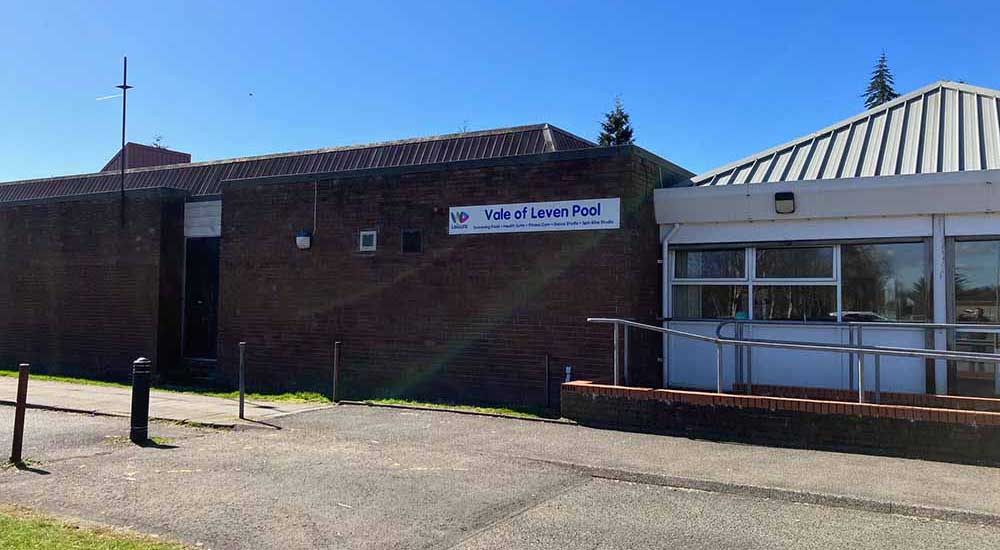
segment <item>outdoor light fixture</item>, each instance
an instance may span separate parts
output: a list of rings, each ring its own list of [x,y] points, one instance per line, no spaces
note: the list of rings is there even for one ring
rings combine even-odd
[[[795,202],[794,193],[790,192],[779,192],[774,195],[775,212],[778,214],[790,214],[795,212]]]
[[[311,234],[306,231],[300,231],[296,236],[295,241],[297,248],[301,250],[306,250],[311,248]]]

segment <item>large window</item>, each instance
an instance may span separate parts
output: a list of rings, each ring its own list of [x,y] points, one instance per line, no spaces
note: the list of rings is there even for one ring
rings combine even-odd
[[[994,323],[998,321],[998,310],[1000,310],[1000,241],[957,241],[955,245],[955,309],[957,322],[966,323]]]
[[[753,318],[763,320],[837,321],[837,309],[835,267],[835,246],[820,246],[815,247],[773,247],[753,249],[755,261],[753,300]]]
[[[836,286],[788,285],[768,285],[754,288],[754,319],[769,320],[829,321],[837,321]]]
[[[762,279],[834,279],[834,247],[829,246],[824,247],[768,248],[756,249],[755,276]]]
[[[930,319],[930,291],[928,267],[929,248],[926,242],[911,243],[850,244],[841,246],[843,307],[842,316],[844,321],[903,321],[926,322]]]
[[[677,251],[675,258],[675,278],[680,279],[743,279],[745,275],[745,249],[723,249],[721,250],[705,250]]]
[[[749,297],[746,269],[746,249],[685,250],[677,251],[674,256],[674,282],[672,293],[674,316],[678,318],[699,319],[748,319]]]
[[[984,241],[955,241],[955,267],[954,280],[956,321],[960,323],[1000,323],[1000,240]],[[997,365],[990,363],[966,361],[953,361],[954,377],[949,383],[949,392],[953,394],[994,397],[999,390]],[[1000,349],[1000,337],[994,332],[956,331],[954,338],[955,350],[983,353],[997,353]]]
[[[929,262],[928,243],[922,241],[905,243],[860,243],[808,246],[773,246],[721,249],[683,249],[673,252],[672,316],[676,319],[743,319],[815,321],[925,321],[929,319],[930,290],[928,282]],[[994,315],[1000,305],[999,298],[990,311]],[[1000,259],[1000,242],[994,256]]]
[[[673,302],[674,316],[678,318],[701,319],[747,319],[748,303],[748,293],[746,285],[675,285],[673,289]]]

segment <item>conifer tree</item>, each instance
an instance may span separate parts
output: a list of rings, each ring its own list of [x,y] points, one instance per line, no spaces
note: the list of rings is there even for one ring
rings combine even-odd
[[[867,88],[862,96],[865,98],[865,108],[870,109],[899,97],[899,95],[894,89],[894,78],[888,66],[885,52],[883,51],[872,72],[870,81]]]
[[[630,118],[623,108],[620,97],[616,97],[613,110],[605,114],[605,119],[602,123],[602,130],[599,136],[598,141],[599,145],[606,146],[630,144],[634,142],[633,137],[633,130],[630,123]]]

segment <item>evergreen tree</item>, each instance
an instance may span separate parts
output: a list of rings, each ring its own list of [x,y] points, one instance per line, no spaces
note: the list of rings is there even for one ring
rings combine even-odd
[[[634,142],[633,137],[633,130],[630,123],[630,117],[624,110],[620,97],[616,97],[613,110],[605,114],[605,119],[602,123],[602,130],[599,136],[598,141],[599,145],[606,146],[630,144]]]
[[[887,64],[887,59],[884,50],[872,72],[870,81],[867,88],[862,96],[865,98],[865,105],[868,110],[899,97],[899,95],[893,88],[894,82],[894,78]]]

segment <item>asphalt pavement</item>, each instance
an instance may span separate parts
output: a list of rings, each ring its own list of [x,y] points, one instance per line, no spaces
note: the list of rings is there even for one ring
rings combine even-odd
[[[128,442],[126,419],[35,410],[29,411],[25,452],[32,469],[0,471],[0,503],[27,506],[44,513],[131,528],[202,548],[231,549],[380,548],[902,548],[1000,548],[1000,528],[973,520],[945,521],[869,511],[864,500],[833,506],[795,502],[791,491],[768,498],[747,488],[778,475],[754,476],[753,468],[786,467],[790,479],[813,467],[820,470],[803,480],[782,480],[786,487],[805,487],[808,481],[850,474],[839,485],[850,487],[897,472],[948,477],[929,481],[972,487],[987,502],[1000,486],[994,469],[886,458],[751,447],[496,418],[356,406],[343,406],[276,419],[274,430],[218,430],[155,422],[150,430],[160,444],[141,448]],[[705,473],[716,468],[715,479],[736,481],[701,490],[679,487],[694,478],[697,456]],[[0,406],[0,449],[8,449],[13,408]],[[909,488],[910,503],[936,504],[931,489]],[[638,472],[650,477],[641,483],[618,480]],[[837,483],[828,479],[803,499]]]

